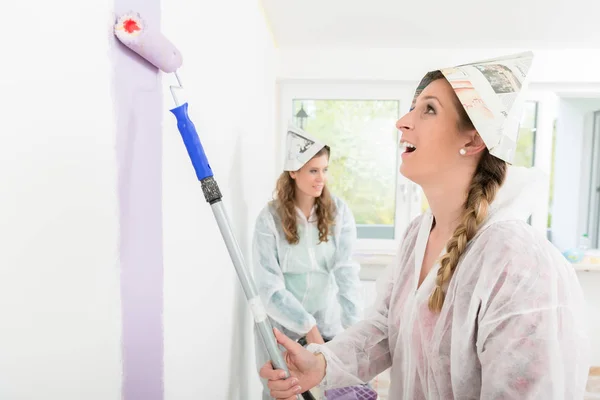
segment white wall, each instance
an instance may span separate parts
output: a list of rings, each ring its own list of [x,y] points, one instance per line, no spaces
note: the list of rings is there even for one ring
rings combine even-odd
[[[109,33],[112,5],[109,1],[86,2],[67,0],[60,2],[4,2],[1,15],[8,16],[0,26],[3,54],[11,59],[0,64],[0,274],[0,398],[14,400],[120,400],[121,382],[120,315],[118,269],[119,218],[115,126],[111,93],[111,68],[108,56],[112,39]]]
[[[578,244],[578,237],[585,232],[589,190],[589,165],[591,154],[592,120],[592,113],[600,108],[600,99],[582,99],[562,98],[559,103],[557,124],[554,187],[554,201],[552,213],[552,236],[554,244],[563,251]]]
[[[249,266],[249,247],[255,216],[271,196],[274,183],[275,64],[273,42],[257,2],[242,0],[191,4],[182,0],[163,1],[162,29],[183,53],[182,80],[187,90],[190,115],[197,129],[216,179],[220,186],[231,222]],[[258,399],[261,389],[254,363],[252,321],[232,264],[209,205],[205,201],[172,115],[167,110],[174,106],[165,90],[163,154],[163,190],[165,295],[165,396],[166,400],[216,399]]]
[[[278,68],[277,75],[280,80],[297,79],[368,80],[419,81],[425,72],[442,67],[519,52],[531,49],[412,49],[390,48],[357,49],[331,48],[312,49],[298,48],[282,48],[277,51]],[[535,57],[530,76],[531,82],[542,83],[546,82],[559,83],[600,82],[600,77],[597,72],[600,67],[600,50],[534,50]]]
[[[16,40],[5,41],[5,51],[17,61],[0,65],[0,183],[0,315],[4,318],[0,335],[0,397],[13,400],[109,400],[137,398],[152,383],[145,399],[162,398],[161,361],[161,344],[143,337],[143,323],[152,322],[152,336],[163,325],[165,332],[164,398],[171,399],[257,399],[261,390],[253,360],[252,323],[233,268],[211,212],[204,199],[171,114],[166,79],[121,48],[116,48],[112,33],[113,11],[122,12],[125,6],[142,11],[154,25],[161,19],[154,2],[131,1],[87,3],[69,1],[60,4],[37,2],[33,8],[10,3],[2,9],[6,14],[26,16],[32,36],[19,35]],[[183,78],[189,92],[190,112],[199,131],[225,199],[232,225],[247,258],[254,218],[273,190],[275,67],[273,43],[257,3],[237,1],[232,4],[190,5],[181,1],[163,2],[162,30],[184,52]],[[15,18],[2,23],[2,36],[15,38],[23,20]],[[161,300],[161,235],[164,240],[164,317],[156,299]],[[129,303],[122,316],[120,290]],[[124,338],[139,338],[137,345],[129,348]],[[163,120],[163,138],[154,135]],[[122,334],[122,324],[130,329],[130,336]],[[164,183],[161,189],[161,161]]]

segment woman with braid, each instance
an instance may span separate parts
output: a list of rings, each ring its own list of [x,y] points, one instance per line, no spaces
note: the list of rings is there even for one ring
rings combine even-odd
[[[286,360],[292,376],[286,379],[268,363],[262,367],[261,374],[276,399],[293,399],[294,394],[318,385],[326,389],[366,382],[390,367],[390,399],[422,400],[475,399],[527,399],[562,400],[583,398],[589,369],[589,346],[583,313],[586,306],[574,269],[546,238],[526,223],[547,178],[533,169],[509,166],[514,154],[524,86],[532,58],[531,52],[518,55],[429,72],[417,89],[411,110],[397,122],[405,149],[400,172],[422,187],[431,209],[411,222],[404,235],[395,262],[379,280],[378,296],[372,314],[325,344],[313,344],[304,349],[275,329],[278,342],[286,348]]]

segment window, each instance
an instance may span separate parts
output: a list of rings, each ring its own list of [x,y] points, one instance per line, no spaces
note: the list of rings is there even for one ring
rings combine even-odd
[[[411,221],[419,212],[420,198],[419,187],[398,173],[401,161],[398,143],[399,133],[395,126],[398,119],[407,112],[417,83],[363,82],[317,82],[289,80],[278,82],[279,107],[278,130],[283,133],[290,122],[304,127],[308,133],[329,143],[332,149],[329,177],[329,186],[333,194],[342,198],[350,207],[357,223],[358,242],[355,250],[356,254],[394,255],[398,247],[398,240]],[[285,135],[279,135],[278,142],[279,153],[283,154],[285,146]],[[281,171],[284,162],[282,156],[276,163],[276,171]]]
[[[534,101],[526,101],[524,107],[521,122],[519,126],[519,133],[514,161],[514,165],[521,166],[530,167],[534,166],[535,158],[536,130],[537,130],[537,113],[538,103]]]
[[[535,161],[535,146],[537,123],[537,102],[529,101],[525,103],[519,127],[519,133],[517,141],[517,146],[514,159],[513,164],[517,166],[532,167]],[[531,224],[532,220],[531,215],[528,219],[528,223]]]
[[[323,141],[332,147],[328,185],[333,193],[346,201],[351,209],[356,220],[359,239],[395,239],[397,160],[398,134],[395,124],[401,114],[399,100],[322,99],[294,98],[292,102],[292,117],[294,122],[316,138]]]

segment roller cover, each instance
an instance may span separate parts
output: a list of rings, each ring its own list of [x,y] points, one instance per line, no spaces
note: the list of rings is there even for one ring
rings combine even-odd
[[[117,38],[126,46],[138,54],[159,69],[166,73],[171,73],[176,71],[182,64],[182,56],[178,49],[163,35],[158,30],[148,26],[139,13],[133,12],[129,12],[119,17],[115,26],[114,31]]]

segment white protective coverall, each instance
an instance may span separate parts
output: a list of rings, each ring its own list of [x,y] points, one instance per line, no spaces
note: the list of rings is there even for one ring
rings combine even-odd
[[[354,217],[347,204],[336,196],[332,196],[337,210],[333,229],[329,241],[318,244],[319,237],[315,207],[308,218],[297,208],[299,243],[291,246],[285,238],[281,220],[273,204],[267,204],[260,213],[256,221],[253,242],[253,274],[261,300],[273,325],[295,341],[301,338],[316,324],[322,336],[331,338],[361,320],[363,307],[359,275],[359,264],[352,259],[353,248],[356,240],[356,226]],[[255,330],[255,346],[257,369],[270,359],[257,332]],[[261,378],[263,389],[262,400],[272,400],[266,380]]]
[[[258,291],[267,313],[275,326],[294,340],[301,338],[316,324],[322,336],[331,338],[359,321],[362,316],[362,296],[359,275],[359,264],[351,258],[356,238],[356,227],[354,218],[346,203],[332,195],[337,210],[333,230],[328,242],[319,243],[319,235],[314,207],[308,220],[298,208],[297,210],[298,232],[300,239],[298,244],[290,245],[285,238],[280,218],[273,204],[268,204],[260,213],[256,222],[253,243],[253,253],[254,277]]]
[[[326,376],[321,385],[322,389],[346,386],[368,381],[391,366],[390,399],[430,400],[469,399],[515,399],[574,400],[583,398],[589,370],[589,346],[584,317],[585,304],[574,268],[546,238],[526,223],[534,205],[535,198],[543,192],[544,177],[533,169],[509,167],[507,178],[491,207],[487,220],[467,248],[449,283],[442,312],[437,314],[428,310],[428,299],[433,290],[439,265],[435,265],[421,285],[417,288],[420,270],[433,218],[430,212],[416,218],[405,232],[395,263],[379,281],[378,298],[370,316],[324,345],[308,345],[309,350],[323,353],[327,362]]]

